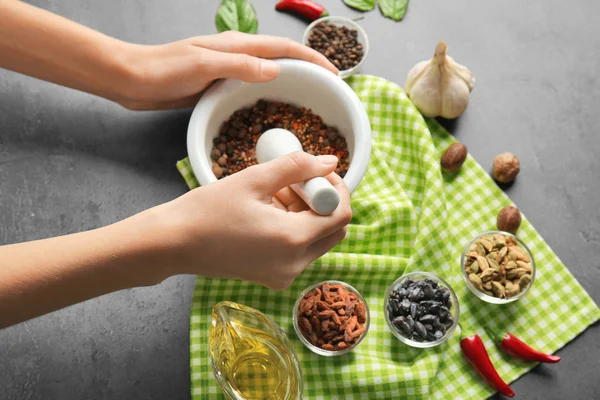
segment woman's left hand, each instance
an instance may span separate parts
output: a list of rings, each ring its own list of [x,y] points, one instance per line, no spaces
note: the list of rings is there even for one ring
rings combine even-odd
[[[116,101],[128,109],[140,110],[181,108],[194,106],[203,91],[215,80],[222,78],[234,78],[249,82],[266,82],[274,79],[279,72],[279,65],[270,59],[279,58],[292,58],[308,61],[321,66],[336,74],[338,71],[323,55],[308,47],[286,38],[247,34],[230,31],[215,35],[195,37],[163,45],[152,46],[125,44],[124,54],[130,73],[129,84],[123,87],[121,95]]]

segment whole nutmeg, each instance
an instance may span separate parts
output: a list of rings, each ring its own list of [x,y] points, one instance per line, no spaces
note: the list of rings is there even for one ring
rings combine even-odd
[[[454,143],[446,149],[441,158],[441,163],[442,169],[446,172],[454,173],[458,171],[461,167],[466,159],[468,152],[467,147],[460,143]]]
[[[520,171],[520,163],[518,159],[514,154],[510,153],[503,153],[496,156],[493,161],[492,175],[495,180],[501,183],[509,183],[515,180],[516,177]]]
[[[511,206],[507,206],[502,209],[498,215],[497,220],[497,226],[498,230],[508,232],[514,234],[519,229],[521,221],[521,214],[518,208]]]

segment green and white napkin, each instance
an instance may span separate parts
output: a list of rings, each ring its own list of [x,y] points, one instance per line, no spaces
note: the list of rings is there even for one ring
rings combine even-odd
[[[256,308],[272,317],[289,336],[298,354],[303,369],[305,399],[482,399],[494,393],[464,360],[459,345],[461,327],[466,335],[477,332],[481,336],[500,375],[509,383],[534,367],[532,363],[522,362],[501,353],[492,341],[490,333],[509,331],[539,350],[555,352],[600,318],[600,310],[525,217],[517,234],[533,252],[537,268],[535,284],[526,297],[509,305],[497,306],[484,303],[468,291],[461,277],[460,256],[466,243],[479,233],[494,229],[497,212],[511,201],[470,155],[459,173],[453,176],[441,174],[439,164],[441,153],[455,140],[434,120],[424,120],[399,86],[381,78],[370,76],[355,76],[347,81],[366,107],[373,131],[373,150],[370,164],[362,183],[352,196],[353,217],[346,239],[307,269],[288,290],[281,292],[272,291],[257,285],[233,280],[197,278],[191,313],[190,352],[192,395],[193,400],[223,398],[211,371],[208,349],[208,335],[212,307],[221,300],[230,300]],[[371,312],[371,325],[367,336],[356,350],[344,356],[327,358],[316,355],[304,347],[296,336],[292,324],[292,307],[299,293],[307,286],[326,279],[342,280],[354,286],[365,296]],[[387,287],[402,274],[416,270],[431,271],[447,279],[459,296],[461,326],[445,344],[431,349],[413,349],[402,344],[392,335],[384,319],[383,302]],[[176,164],[191,190],[199,185],[186,158]]]

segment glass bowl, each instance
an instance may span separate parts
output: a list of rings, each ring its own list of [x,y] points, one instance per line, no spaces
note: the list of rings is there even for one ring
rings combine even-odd
[[[460,313],[458,299],[453,289],[448,283],[438,276],[432,273],[419,271],[406,274],[400,277],[389,286],[387,290],[384,302],[384,314],[387,323],[394,336],[402,342],[412,347],[421,348],[428,348],[437,346],[445,342],[452,334],[458,324]],[[454,321],[441,338],[433,341],[418,341],[407,337],[392,323],[388,307],[391,298],[391,294],[409,279],[419,281],[429,279],[435,281],[438,285],[447,289],[449,293],[452,304],[450,311]]]
[[[304,345],[313,352],[320,355],[329,357],[343,355],[355,349],[362,341],[368,333],[370,324],[370,315],[367,303],[362,295],[353,287],[345,282],[334,280],[326,280],[307,287],[299,296],[294,306],[293,315],[293,323],[296,334]],[[366,320],[364,324],[365,330],[356,342],[351,346],[342,350],[326,350],[312,344],[301,332],[299,326],[299,309],[300,303],[306,294],[312,291],[316,288],[326,282],[331,285],[340,284],[349,292],[355,293],[360,301],[364,302],[366,314]]]
[[[324,22],[340,26],[344,26],[357,31],[357,40],[359,44],[362,44],[363,48],[363,56],[359,63],[353,67],[349,69],[339,71],[339,76],[342,78],[346,78],[358,72],[368,56],[369,48],[369,41],[365,30],[356,22],[348,18],[333,16],[329,16],[313,21],[306,29],[304,33],[302,43],[308,46],[308,39],[312,31],[317,24]]]
[[[534,283],[536,272],[536,265],[532,254],[529,248],[519,239],[514,235],[510,233],[501,231],[489,231],[480,234],[473,238],[465,247],[461,256],[461,267],[463,278],[470,291],[480,299],[491,304],[507,304],[518,300],[524,296],[530,289]],[[469,280],[468,275],[465,270],[466,255],[469,251],[470,247],[479,239],[485,236],[493,235],[498,234],[513,238],[527,254],[531,261],[530,265],[532,270],[531,277],[531,281],[527,287],[518,294],[512,297],[504,299],[488,295],[475,287],[473,283]]]

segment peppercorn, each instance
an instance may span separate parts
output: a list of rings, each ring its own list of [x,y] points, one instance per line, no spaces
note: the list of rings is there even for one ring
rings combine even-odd
[[[352,68],[359,64],[364,55],[363,45],[358,42],[358,34],[356,30],[340,25],[329,24],[322,22],[314,27],[308,38],[308,46],[323,54],[333,64],[340,70],[347,70]]]

